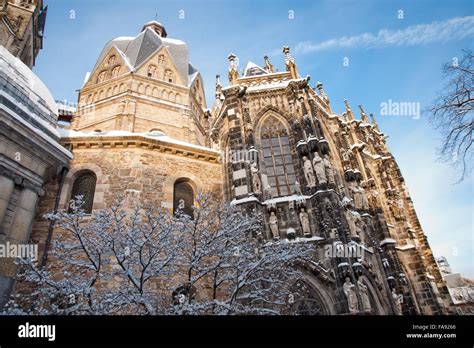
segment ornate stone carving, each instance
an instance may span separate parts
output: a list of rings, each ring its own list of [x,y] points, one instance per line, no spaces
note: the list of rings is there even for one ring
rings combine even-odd
[[[307,186],[311,188],[312,188],[316,186],[316,182],[314,173],[313,168],[311,164],[311,161],[305,156],[304,155],[303,160],[304,164],[303,165],[304,174],[307,182]]]
[[[343,286],[343,290],[348,302],[349,311],[352,315],[358,313],[359,309],[357,296],[355,285],[351,283],[350,278],[346,276],[345,281],[345,282]]]
[[[393,288],[392,291],[392,296],[394,303],[394,309],[395,315],[403,315],[402,311],[403,295],[401,294],[397,294],[395,290],[395,288]]]
[[[255,162],[254,161],[251,165],[250,169],[252,177],[252,184],[253,192],[257,194],[260,194],[261,192],[261,188],[262,186],[259,174],[259,171]]]
[[[302,195],[301,186],[298,180],[296,180],[295,183],[295,191],[297,195]]]
[[[304,208],[301,208],[300,210],[299,217],[304,235],[306,236],[311,235],[311,231],[310,227],[309,216],[307,212],[306,212]]]
[[[365,285],[361,277],[358,280],[357,285],[358,283],[359,293],[361,298],[362,306],[361,310],[367,313],[372,311],[372,307],[371,305],[368,290],[369,292],[367,285]]]
[[[325,155],[323,159],[324,166],[325,168],[325,172],[328,183],[332,185],[336,185],[336,181],[335,176],[334,169],[333,169],[329,159],[329,155]]]
[[[278,225],[278,220],[275,214],[276,213],[272,211],[270,214],[269,223],[270,229],[273,239],[279,239],[280,237],[280,235]]]
[[[317,180],[319,185],[326,184],[327,180],[325,172],[325,165],[322,159],[319,155],[318,152],[314,152],[313,164],[314,170],[316,174]]]

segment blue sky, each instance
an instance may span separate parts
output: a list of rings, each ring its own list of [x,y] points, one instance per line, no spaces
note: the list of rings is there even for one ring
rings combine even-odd
[[[311,75],[311,85],[321,80],[335,112],[344,111],[343,99],[348,99],[353,109],[362,103],[367,113],[374,113],[382,131],[389,135],[388,144],[397,160],[411,192],[420,221],[435,254],[446,256],[453,269],[474,277],[473,240],[473,176],[459,184],[455,184],[459,176],[449,165],[437,162],[435,150],[439,144],[439,134],[432,128],[423,114],[418,120],[410,116],[380,116],[381,103],[391,101],[420,103],[422,109],[429,105],[443,85],[440,66],[462,56],[462,49],[474,47],[474,6],[472,1],[378,1],[374,0],[344,1],[322,1],[244,0],[224,1],[80,0],[50,0],[43,49],[38,57],[34,70],[48,86],[56,99],[75,102],[85,74],[92,69],[99,54],[106,42],[118,36],[135,36],[145,22],[155,18],[166,26],[169,37],[180,39],[188,43],[191,62],[201,70],[205,83],[208,105],[212,105],[214,94],[214,76],[221,74],[223,83],[227,84],[227,56],[231,51],[239,57],[240,68],[244,68],[249,59],[260,65],[266,53],[277,69],[284,70],[281,46],[290,45],[301,76]],[[404,12],[401,20],[399,9]]]

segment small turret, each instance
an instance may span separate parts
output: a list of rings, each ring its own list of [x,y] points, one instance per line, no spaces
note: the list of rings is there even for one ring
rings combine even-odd
[[[228,73],[229,81],[231,85],[235,84],[236,80],[239,78],[239,74],[237,65],[236,60],[237,56],[232,53],[230,53],[228,57],[229,63],[229,71]]]
[[[365,123],[369,123],[369,120],[367,115],[364,110],[362,105],[360,105],[358,106],[360,111],[361,117],[362,122]]]
[[[275,73],[273,65],[270,62],[268,56],[264,56],[264,69],[269,73]]]
[[[285,56],[285,60],[286,70],[290,72],[293,79],[295,79],[299,77],[297,70],[296,64],[294,59],[291,55],[290,53],[290,49],[288,46],[284,46],[282,50]]]

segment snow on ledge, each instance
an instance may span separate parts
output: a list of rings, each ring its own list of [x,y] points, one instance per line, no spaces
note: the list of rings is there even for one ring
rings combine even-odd
[[[229,203],[232,205],[237,205],[250,202],[259,202],[258,198],[257,198],[254,196],[250,196],[245,198],[239,199],[234,199]]]
[[[172,144],[184,146],[196,149],[198,150],[212,152],[216,154],[220,153],[219,151],[203,146],[197,145],[182,141],[169,137],[165,135],[161,132],[154,132],[144,133],[132,132],[121,130],[114,130],[97,132],[95,131],[77,131],[68,129],[64,129],[60,128],[58,130],[61,138],[84,138],[95,137],[99,138],[104,137],[130,137],[139,136],[144,138],[156,140]]]
[[[396,244],[396,240],[395,240],[391,238],[387,238],[385,239],[380,242],[380,246],[382,246],[386,244]]]
[[[270,241],[264,244],[264,246],[269,246],[275,244],[283,244],[300,243],[323,240],[325,239],[317,236],[313,236],[309,238],[296,237],[295,239],[282,239],[275,241]]]
[[[396,249],[399,250],[405,251],[406,250],[416,249],[416,246],[412,244],[408,244],[401,246],[397,246]]]

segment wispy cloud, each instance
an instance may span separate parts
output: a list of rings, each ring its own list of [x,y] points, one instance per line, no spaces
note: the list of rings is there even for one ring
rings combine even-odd
[[[425,24],[413,25],[401,30],[393,30],[383,29],[376,33],[365,33],[353,36],[346,36],[317,43],[309,41],[299,42],[294,49],[296,53],[301,54],[338,48],[353,48],[357,47],[368,48],[376,48],[390,46],[411,46],[420,45],[437,42],[442,42],[460,40],[474,36],[474,16],[467,16],[465,17],[457,17],[444,21]]]

